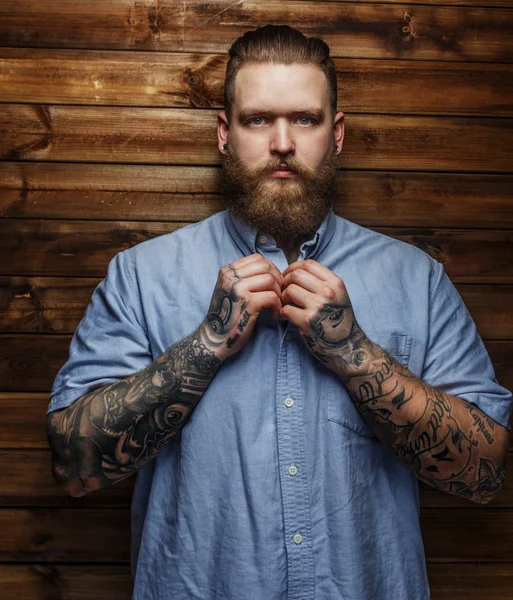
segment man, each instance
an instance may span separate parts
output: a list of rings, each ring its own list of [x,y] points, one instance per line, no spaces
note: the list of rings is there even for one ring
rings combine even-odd
[[[68,361],[54,382],[47,424],[56,479],[76,497],[138,472],[132,508],[134,599],[320,600],[428,600],[429,592],[419,521],[418,480],[478,503],[487,503],[503,485],[512,396],[497,384],[490,361],[469,315],[441,265],[416,248],[358,226],[332,214],[337,155],[344,141],[343,113],[337,112],[336,75],[326,44],[288,27],[268,26],[246,34],[232,45],[225,83],[225,108],[218,120],[219,147],[225,158],[224,193],[229,210],[116,255],[74,336]]]

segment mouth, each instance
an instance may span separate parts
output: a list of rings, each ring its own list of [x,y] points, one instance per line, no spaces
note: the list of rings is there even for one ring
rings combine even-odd
[[[294,177],[296,176],[296,172],[288,166],[286,165],[279,165],[278,168],[274,169],[270,175],[271,177],[290,178]]]

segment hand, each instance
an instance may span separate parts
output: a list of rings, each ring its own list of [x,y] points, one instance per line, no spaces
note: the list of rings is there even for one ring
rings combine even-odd
[[[326,267],[313,260],[308,259],[290,264],[283,272],[282,308],[279,314],[280,318],[288,319],[297,327],[310,352],[325,365],[337,373],[344,381],[356,375],[364,374],[367,365],[373,355],[375,346],[370,341],[360,327],[354,315],[352,305],[343,281]]]
[[[276,319],[282,306],[281,299],[282,275],[270,261],[257,253],[238,260],[221,268],[208,313],[200,327],[204,343],[222,360],[238,352],[249,340],[260,312],[267,307],[271,308],[271,315]]]

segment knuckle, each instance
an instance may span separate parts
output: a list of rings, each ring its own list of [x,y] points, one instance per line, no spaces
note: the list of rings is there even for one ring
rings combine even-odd
[[[323,296],[329,300],[335,300],[337,296],[337,294],[333,288],[329,285],[324,285],[322,289]]]

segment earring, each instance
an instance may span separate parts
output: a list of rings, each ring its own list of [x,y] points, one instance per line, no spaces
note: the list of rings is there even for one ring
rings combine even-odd
[[[336,153],[340,152],[338,151],[340,150],[338,145],[335,145],[335,146]]]
[[[222,151],[225,152],[226,152],[227,144],[223,144],[222,147]]]

